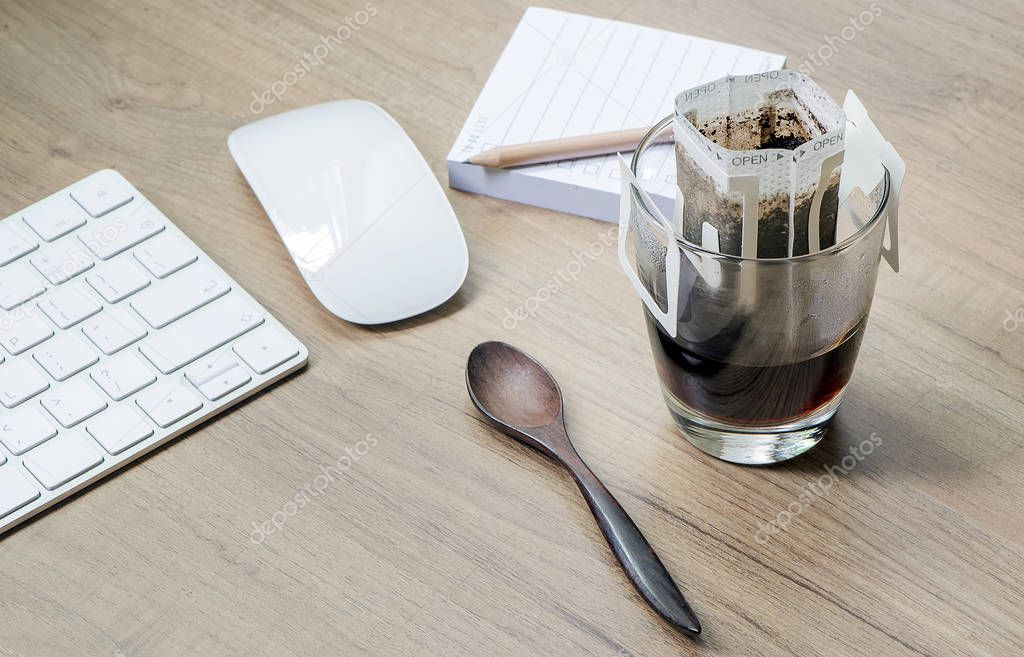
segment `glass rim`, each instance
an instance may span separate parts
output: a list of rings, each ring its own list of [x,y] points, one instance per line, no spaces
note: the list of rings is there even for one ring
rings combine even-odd
[[[835,254],[848,248],[867,236],[870,231],[884,215],[889,201],[891,185],[890,172],[880,161],[883,171],[883,190],[877,206],[871,218],[855,232],[845,239],[827,248],[812,253],[776,258],[761,258],[727,254],[709,250],[687,240],[672,230],[678,246],[693,252],[735,262],[786,263]],[[668,128],[676,116],[671,114],[659,121],[646,132],[635,149],[630,164],[630,170],[638,184],[630,185],[633,201],[645,212],[644,220],[660,231],[664,228],[653,219],[654,214],[644,199],[639,193],[640,181],[638,174],[638,167],[641,156],[651,144],[655,137]]]

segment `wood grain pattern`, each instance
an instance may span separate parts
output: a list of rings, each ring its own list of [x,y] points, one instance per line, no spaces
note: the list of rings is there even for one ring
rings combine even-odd
[[[309,369],[3,539],[0,543],[0,655],[516,655],[1012,655],[1024,653],[1024,467],[1024,325],[1010,321],[1024,304],[1024,238],[1019,227],[1024,169],[1022,9],[1012,2],[844,2],[643,0],[556,2],[556,6],[784,52],[836,97],[853,87],[909,164],[902,205],[901,274],[883,271],[856,373],[832,434],[807,456],[777,468],[739,468],[702,455],[679,438],[660,399],[638,303],[615,260],[606,224],[450,191],[470,245],[470,276],[455,300],[425,317],[374,330],[347,325],[318,307],[226,150],[227,133],[253,116],[253,100],[349,18],[350,34],[262,114],[336,98],[360,97],[378,102],[402,123],[444,182],[444,156],[524,8],[522,2],[371,2],[376,15],[356,24],[369,3],[358,1],[4,0],[0,13],[0,217],[106,165],[119,169],[311,348]],[[563,387],[568,427],[584,457],[638,523],[671,572],[680,574],[706,630],[697,643],[672,633],[637,599],[563,472],[483,424],[464,392],[463,367],[471,346],[489,338],[508,341],[540,357]],[[872,6],[881,12],[848,40],[840,31]],[[846,472],[842,460],[874,435],[880,443]],[[530,313],[510,329],[506,313],[520,306]],[[276,517],[281,527],[260,536],[253,528]],[[836,473],[827,489],[813,487],[828,467]],[[574,278],[561,275],[575,258],[583,265]]]

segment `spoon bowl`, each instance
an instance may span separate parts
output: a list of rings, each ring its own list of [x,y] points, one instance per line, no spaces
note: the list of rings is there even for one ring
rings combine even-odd
[[[554,378],[540,363],[527,354],[505,343],[492,341],[479,344],[470,354],[467,364],[467,388],[474,404],[492,424],[519,440],[556,458],[558,453],[572,447],[564,430],[561,392]],[[551,426],[562,427],[562,431],[544,430]],[[532,430],[528,434],[521,429]]]

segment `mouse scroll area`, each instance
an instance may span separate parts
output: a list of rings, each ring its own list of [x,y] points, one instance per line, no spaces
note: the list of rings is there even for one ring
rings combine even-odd
[[[424,313],[444,303],[460,289],[468,271],[468,252],[453,213],[447,218],[436,192],[437,180],[424,175],[372,220],[354,223],[345,220],[351,211],[351,199],[333,176],[320,176],[316,185],[308,185],[305,191],[274,207],[270,215],[298,269],[320,303],[332,313],[350,322],[369,325],[393,322]]]

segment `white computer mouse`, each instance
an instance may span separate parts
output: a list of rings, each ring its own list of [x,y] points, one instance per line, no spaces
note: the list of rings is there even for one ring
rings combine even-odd
[[[456,216],[433,172],[406,133],[391,116],[370,101],[346,100],[321,104],[265,118],[232,131],[228,141],[230,152],[282,238],[295,263],[314,295],[329,311],[350,322],[367,325],[392,322],[420,314],[445,302],[461,287],[468,269],[467,245]]]

